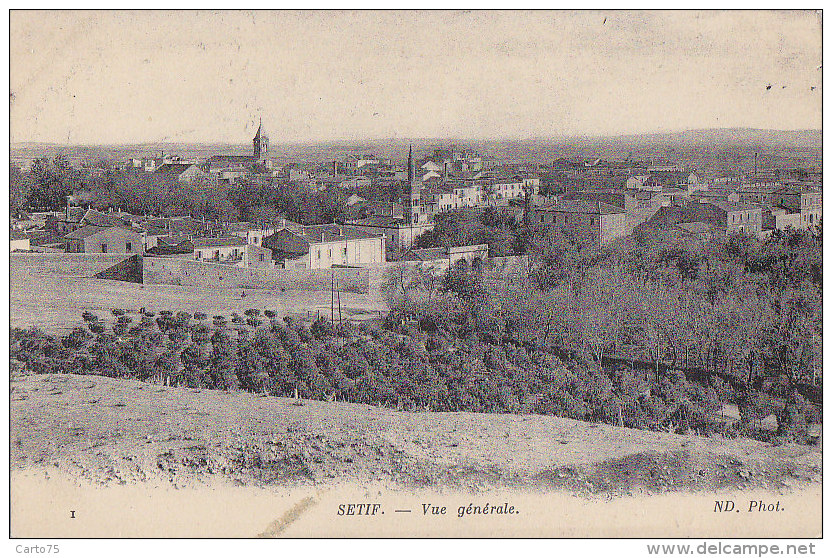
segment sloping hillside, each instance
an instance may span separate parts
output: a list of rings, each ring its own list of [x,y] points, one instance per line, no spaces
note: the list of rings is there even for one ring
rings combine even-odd
[[[460,413],[410,413],[363,405],[286,399],[251,394],[164,387],[159,385],[94,376],[44,375],[12,378],[11,386],[11,465],[13,471],[49,468],[105,485],[143,483],[155,486],[264,485],[314,486],[361,482],[380,483],[393,489],[446,487],[477,490],[500,488],[558,489],[574,493],[617,495],[703,489],[728,490],[762,489],[779,491],[821,480],[821,453],[807,446],[775,446],[755,441],[692,437],[628,429],[545,416]]]

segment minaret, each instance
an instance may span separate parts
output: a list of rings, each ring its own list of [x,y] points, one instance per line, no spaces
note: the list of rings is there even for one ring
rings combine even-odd
[[[415,163],[413,159],[412,148],[411,143],[408,158],[408,179],[409,195],[406,199],[405,216],[408,224],[418,224],[420,215],[420,189],[415,176]]]
[[[408,158],[407,163],[407,180],[408,184],[412,185],[414,181],[415,177],[415,170],[413,165],[412,150],[412,145],[411,143],[409,150]]]

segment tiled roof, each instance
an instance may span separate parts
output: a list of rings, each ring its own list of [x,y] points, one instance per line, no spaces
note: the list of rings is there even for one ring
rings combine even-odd
[[[153,174],[166,174],[178,176],[190,167],[193,166],[189,163],[165,163],[156,168]]]
[[[81,220],[87,225],[104,226],[125,226],[130,224],[127,221],[114,215],[109,215],[92,209],[88,209]]]
[[[543,211],[561,213],[605,214],[619,214],[625,212],[623,208],[601,202],[584,200],[563,200],[550,206],[534,208],[537,211]]]
[[[721,209],[726,212],[749,211],[762,208],[761,206],[752,204],[748,204],[729,202],[717,200],[706,202]]]
[[[678,223],[676,227],[690,233],[706,233],[712,230],[713,227],[710,224],[701,222],[686,222],[684,223]]]
[[[247,244],[245,240],[236,236],[232,236],[230,237],[208,238],[195,238],[191,241],[195,249],[210,247],[233,246],[244,246]]]
[[[222,228],[227,232],[240,232],[254,230],[258,228],[251,223],[247,222],[237,222],[233,223],[229,223]]]
[[[137,230],[124,226],[105,226],[87,225],[64,236],[67,239],[83,239],[105,230],[116,229],[128,233],[141,234]]]
[[[298,232],[293,233],[310,244],[325,242],[332,242],[370,238],[379,238],[384,236],[383,233],[368,232],[357,227],[345,225],[317,225],[313,226],[303,227],[302,231]]]
[[[97,226],[93,225],[87,225],[68,234],[63,238],[72,239],[82,239],[86,238],[110,227]]]
[[[389,228],[406,225],[403,218],[380,215],[374,215],[366,218],[348,221],[347,224],[350,225],[376,227],[385,228]]]

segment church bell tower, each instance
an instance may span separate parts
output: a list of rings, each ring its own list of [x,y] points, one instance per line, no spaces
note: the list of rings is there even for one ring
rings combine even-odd
[[[262,119],[261,117],[255,137],[253,139],[253,158],[257,164],[262,164],[268,168],[271,168],[271,162],[269,156],[269,139],[262,127]]]

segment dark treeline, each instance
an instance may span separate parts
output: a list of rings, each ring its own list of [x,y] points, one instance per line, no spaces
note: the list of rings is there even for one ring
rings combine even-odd
[[[300,183],[272,180],[267,185],[243,181],[234,185],[213,183],[207,180],[183,183],[168,175],[116,169],[111,166],[75,169],[61,155],[51,159],[36,159],[28,173],[21,173],[17,167],[10,167],[10,209],[12,214],[21,211],[60,211],[66,207],[68,196],[73,196],[77,203],[102,210],[114,208],[138,215],[176,216],[185,215],[219,221],[237,221],[242,220],[265,224],[276,222],[283,218],[308,224],[330,223],[344,214],[344,200],[337,193],[315,191]]]
[[[520,346],[555,356],[571,370],[599,371],[606,356],[628,356],[634,360],[655,362],[655,374],[646,374],[645,406],[665,380],[659,373],[661,362],[671,362],[669,369],[699,368],[708,380],[699,386],[715,392],[703,401],[737,402],[747,424],[773,413],[778,419],[779,434],[802,437],[808,422],[819,420],[819,411],[808,404],[798,390],[802,384],[820,385],[822,290],[822,232],[777,231],[765,242],[739,235],[703,243],[671,237],[669,232],[643,228],[624,243],[605,249],[582,245],[573,238],[531,231],[528,248],[535,263],[528,278],[499,276],[484,269],[452,268],[438,285],[434,274],[399,266],[390,273],[387,285],[392,325],[407,329],[409,323],[434,335],[465,339],[472,335],[485,344]],[[661,414],[653,427],[679,423]],[[603,372],[615,383],[621,372],[607,369]],[[628,424],[626,410],[622,422]]]

